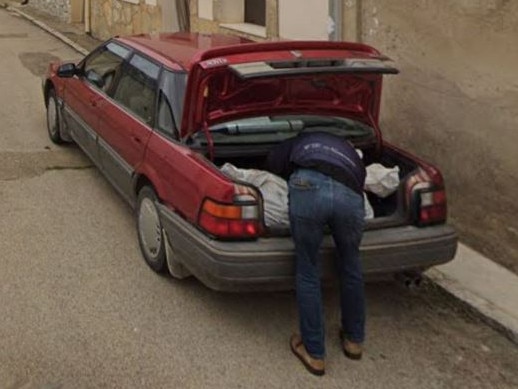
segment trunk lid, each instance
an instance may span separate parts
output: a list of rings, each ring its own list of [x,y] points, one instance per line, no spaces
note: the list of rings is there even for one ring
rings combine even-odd
[[[277,42],[248,44],[216,49],[203,53],[193,64],[190,71],[180,136],[185,138],[200,130],[207,131],[209,126],[246,117],[291,114],[311,114],[340,116],[353,118],[377,128],[383,74],[394,74],[399,71],[386,63],[387,58],[369,46],[342,42]]]

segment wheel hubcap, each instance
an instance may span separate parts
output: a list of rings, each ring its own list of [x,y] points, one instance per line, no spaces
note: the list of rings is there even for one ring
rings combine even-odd
[[[159,217],[157,210],[152,200],[148,198],[144,198],[141,202],[140,205],[138,221],[139,231],[143,248],[149,258],[154,260],[158,256],[162,241],[162,235]]]
[[[58,130],[57,125],[57,116],[56,103],[54,99],[50,98],[48,102],[47,113],[48,128],[51,135],[54,136],[56,135]]]

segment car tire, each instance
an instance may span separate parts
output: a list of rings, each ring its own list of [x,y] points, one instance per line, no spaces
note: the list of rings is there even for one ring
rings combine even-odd
[[[139,192],[137,202],[136,216],[138,240],[142,254],[146,262],[151,269],[158,273],[166,273],[168,268],[166,258],[165,240],[157,206],[158,199],[153,189],[148,186],[144,186]]]
[[[66,142],[61,136],[61,123],[57,100],[56,95],[54,89],[50,89],[48,93],[47,106],[47,128],[49,137],[53,143],[58,144],[62,144]]]

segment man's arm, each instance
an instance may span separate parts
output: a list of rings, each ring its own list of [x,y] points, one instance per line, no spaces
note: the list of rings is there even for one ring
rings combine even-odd
[[[290,157],[291,151],[295,138],[290,139],[286,140],[274,147],[270,152],[267,157],[266,164],[266,169],[272,173],[282,177],[285,179],[288,179],[291,172],[291,168]]]

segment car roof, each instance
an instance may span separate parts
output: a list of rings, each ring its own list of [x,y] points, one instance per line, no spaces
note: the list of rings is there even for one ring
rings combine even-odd
[[[250,43],[254,42],[245,38],[230,35],[193,33],[178,32],[176,33],[142,34],[122,37],[116,37],[115,39],[140,50],[151,56],[161,60],[161,62],[170,62],[178,64],[184,69],[189,70],[192,64],[206,51],[219,47],[233,46],[245,43]]]

